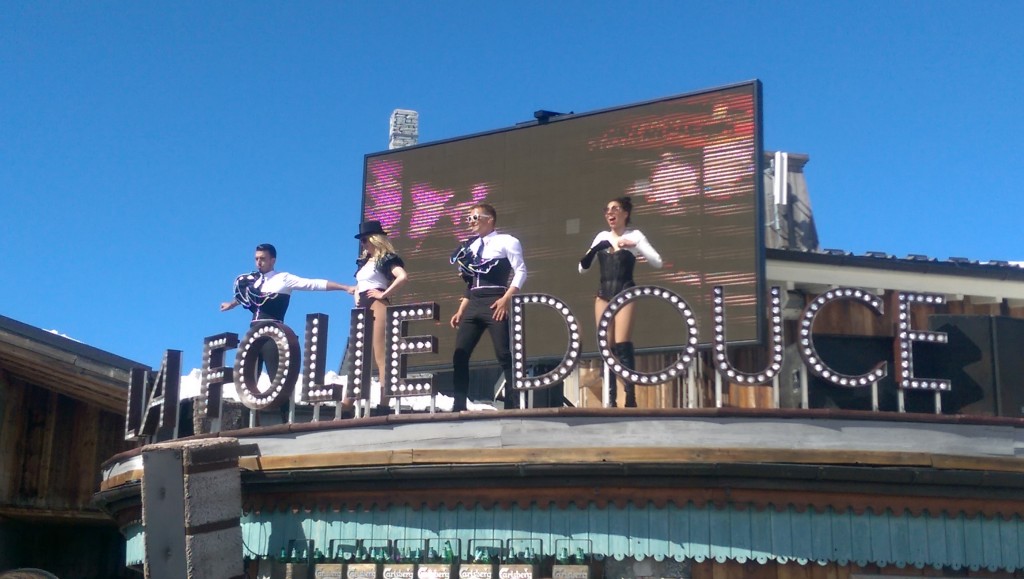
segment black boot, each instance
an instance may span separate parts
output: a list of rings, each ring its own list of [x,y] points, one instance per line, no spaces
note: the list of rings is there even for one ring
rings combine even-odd
[[[636,370],[634,347],[632,342],[623,342],[614,346],[615,353],[624,367],[630,370]],[[625,396],[625,407],[637,407],[635,388],[635,384],[629,381],[623,380]]]
[[[503,403],[503,408],[507,410],[516,410],[520,409],[520,392],[513,389],[509,391],[511,389],[506,388]]]

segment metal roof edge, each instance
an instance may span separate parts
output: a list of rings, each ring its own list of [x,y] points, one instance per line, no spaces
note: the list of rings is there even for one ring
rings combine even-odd
[[[900,258],[888,255],[854,255],[850,253],[820,253],[771,248],[766,248],[766,256],[768,260],[872,269],[927,274],[938,274],[1024,282],[1024,268],[1007,262],[979,262],[960,260],[945,260],[914,258]]]
[[[149,368],[148,365],[128,359],[98,348],[4,316],[0,314],[0,342],[4,333],[19,336],[47,347],[101,364],[127,371],[133,368]]]

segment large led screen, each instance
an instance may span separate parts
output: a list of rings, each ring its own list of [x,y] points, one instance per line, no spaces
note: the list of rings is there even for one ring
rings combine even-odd
[[[641,260],[635,267],[636,284],[665,286],[684,297],[698,317],[701,344],[712,342],[711,287],[721,284],[726,290],[727,339],[731,342],[756,341],[760,330],[759,289],[763,275],[759,165],[761,157],[760,114],[760,82],[753,82],[592,113],[559,116],[503,130],[369,155],[365,157],[363,218],[380,220],[405,261],[411,278],[395,303],[438,302],[442,309],[442,324],[414,328],[413,334],[432,333],[440,338],[438,355],[410,357],[409,366],[449,366],[456,332],[447,323],[466,287],[448,258],[459,242],[470,237],[465,219],[474,203],[487,202],[497,208],[497,230],[520,238],[529,274],[523,292],[551,294],[565,300],[582,323],[584,352],[597,353],[594,297],[600,284],[597,266],[581,275],[576,266],[598,232],[607,228],[603,209],[611,199],[629,194],[634,206],[631,227],[641,230],[664,260],[663,268],[655,269]],[[686,336],[682,319],[668,303],[645,299],[637,303],[632,340],[639,351],[678,348]],[[562,356],[567,332],[555,314],[533,305],[528,311],[527,338],[529,357]],[[494,360],[487,336],[475,350],[474,361]]]

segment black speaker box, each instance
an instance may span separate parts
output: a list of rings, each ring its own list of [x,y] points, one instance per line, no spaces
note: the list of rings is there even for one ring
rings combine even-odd
[[[1024,417],[1024,320],[998,316],[934,315],[929,318],[929,330],[946,332],[948,343],[913,342],[914,376],[920,378],[935,378],[951,380],[951,390],[941,394],[942,413],[1013,417]],[[889,375],[879,382],[879,409],[885,411],[896,411],[898,407],[893,338],[883,337],[821,335],[814,338],[816,348],[823,359],[835,370],[849,374],[863,374],[881,360],[889,362]],[[823,379],[812,377],[809,383],[809,400],[812,408],[871,409],[871,389],[836,386]],[[934,393],[921,391],[904,391],[904,406],[907,412],[933,413],[935,409]]]
[[[925,377],[944,377],[953,381],[952,390],[948,396],[957,413],[1015,417],[1024,417],[1024,320],[999,316],[936,315],[929,319],[929,330],[947,332],[949,342],[945,345],[927,345],[922,356],[915,349],[915,373]]]

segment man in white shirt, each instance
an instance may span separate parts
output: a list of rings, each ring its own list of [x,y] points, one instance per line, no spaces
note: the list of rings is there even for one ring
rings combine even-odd
[[[468,286],[457,311],[451,318],[450,325],[457,329],[455,349],[453,356],[453,384],[455,393],[453,411],[466,410],[469,381],[469,360],[484,331],[490,333],[496,357],[505,375],[505,409],[518,408],[518,396],[514,395],[508,317],[508,309],[513,295],[520,291],[526,279],[527,271],[520,242],[516,237],[495,232],[496,211],[490,204],[482,203],[474,206],[467,218],[471,229],[477,235],[464,243],[453,257],[453,263],[457,263]]]
[[[265,321],[283,322],[290,302],[290,295],[293,290],[324,291],[345,291],[351,294],[355,288],[324,279],[308,279],[275,270],[277,251],[271,243],[257,245],[254,258],[257,271],[237,277],[235,284],[235,299],[229,302],[223,302],[220,307],[220,311],[228,311],[241,304],[252,313],[252,324]],[[268,373],[272,376],[276,373],[277,363],[277,350],[274,344],[268,342],[261,350],[261,358],[265,363]]]

